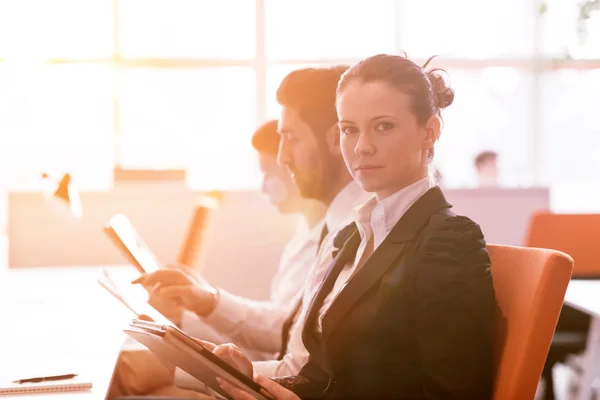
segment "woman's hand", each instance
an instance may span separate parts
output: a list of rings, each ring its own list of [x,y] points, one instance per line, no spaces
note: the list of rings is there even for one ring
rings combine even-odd
[[[255,381],[263,387],[273,396],[275,400],[300,400],[300,398],[292,392],[282,386],[271,380],[262,376],[257,376]],[[255,397],[243,390],[235,386],[229,382],[221,378],[217,378],[217,380],[222,389],[230,395],[235,400],[255,400]]]
[[[213,353],[221,358],[229,364],[239,370],[243,373],[251,378],[253,377],[253,366],[250,360],[240,351],[238,347],[231,343],[220,345],[213,349]]]

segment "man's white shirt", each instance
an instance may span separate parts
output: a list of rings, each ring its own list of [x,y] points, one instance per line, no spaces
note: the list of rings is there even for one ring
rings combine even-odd
[[[302,367],[308,362],[309,354],[302,341],[302,331],[304,319],[311,300],[333,258],[334,239],[341,229],[353,222],[352,210],[371,197],[352,180],[334,199],[328,209],[323,221],[315,226],[310,232],[303,245],[299,244],[301,236],[297,235],[286,245],[278,272],[273,281],[270,301],[254,301],[221,291],[219,302],[211,315],[201,319],[192,314],[185,314],[182,324],[182,329],[192,336],[211,341],[210,334],[219,333],[218,337],[213,337],[215,343],[232,342],[239,346],[251,359],[264,361],[253,361],[255,375],[262,375],[268,377],[278,377],[298,374]],[[287,352],[281,361],[276,359],[281,343],[283,325],[288,318],[301,296],[302,305],[290,330]],[[202,390],[199,382],[181,370],[176,369],[175,378],[176,385],[188,389]],[[320,249],[318,245],[324,224],[327,224],[328,234],[323,238]],[[264,353],[256,354],[257,349]]]
[[[310,230],[304,217],[299,217],[294,235],[285,247],[278,268],[271,285],[270,300],[259,301],[237,296],[221,289],[219,291],[219,298],[214,310],[209,316],[202,318],[191,312],[184,312],[180,326],[188,335],[219,344],[233,342],[252,358],[266,360],[275,358],[281,347],[283,325],[295,306],[297,299],[304,287],[311,265],[314,261],[324,221],[319,222]],[[203,390],[204,385],[188,374],[178,368],[175,371],[175,385],[189,389]]]

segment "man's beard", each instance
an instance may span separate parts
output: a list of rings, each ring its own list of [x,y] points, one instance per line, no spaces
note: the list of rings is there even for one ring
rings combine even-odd
[[[318,165],[311,171],[303,175],[299,174],[297,171],[291,170],[294,174],[294,181],[302,197],[309,199],[314,199],[319,201],[323,201],[330,197],[330,193],[339,178],[340,172],[339,174],[340,166],[331,158],[322,156]]]

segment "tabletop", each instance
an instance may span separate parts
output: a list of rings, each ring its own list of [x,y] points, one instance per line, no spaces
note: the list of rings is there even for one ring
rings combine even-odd
[[[20,378],[75,373],[81,378],[92,381],[92,391],[67,393],[35,395],[35,399],[70,400],[74,399],[89,400],[101,400],[106,396],[121,347],[126,337],[122,330],[132,318],[131,312],[123,306],[104,290],[96,281],[101,267],[49,267],[45,268],[23,268],[0,271],[0,384]],[[135,275],[135,271],[128,267],[116,266],[109,269],[126,277]],[[23,400],[31,396],[0,396],[1,400],[14,399]]]

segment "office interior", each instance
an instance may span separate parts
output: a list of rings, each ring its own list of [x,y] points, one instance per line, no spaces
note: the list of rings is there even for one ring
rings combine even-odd
[[[311,66],[350,65],[378,53],[405,55],[420,65],[435,54],[430,66],[446,70],[456,94],[454,104],[442,113],[443,127],[432,162],[441,186],[456,213],[467,215],[480,224],[488,243],[563,251],[575,260],[571,280],[560,300],[600,303],[600,289],[572,285],[576,280],[600,287],[600,256],[596,256],[600,225],[600,4],[598,0],[170,0],[0,0],[0,328],[0,378],[15,372],[30,375],[32,359],[51,370],[56,350],[89,355],[93,361],[94,397],[105,398],[116,358],[94,348],[94,341],[125,343],[122,328],[132,316],[95,281],[101,267],[113,269],[128,283],[137,273],[102,229],[114,214],[125,214],[161,263],[186,262],[215,286],[252,299],[267,299],[284,245],[296,228],[296,215],[280,215],[260,192],[262,178],[251,137],[258,125],[280,115],[275,95],[278,85],[290,71]],[[594,398],[599,395],[600,350],[584,338],[583,350],[570,355],[553,366],[556,399]],[[547,389],[539,365],[533,372],[538,400],[544,398]],[[493,154],[491,172],[477,169],[476,158],[486,152]],[[588,310],[594,327],[600,311]]]

